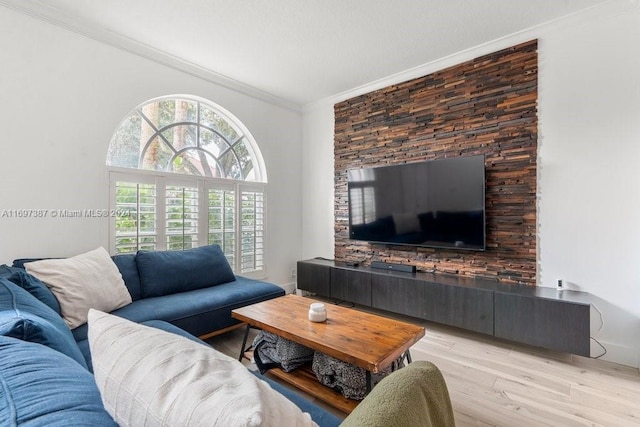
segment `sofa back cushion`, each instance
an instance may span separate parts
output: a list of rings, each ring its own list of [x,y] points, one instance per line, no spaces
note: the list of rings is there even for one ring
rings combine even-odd
[[[111,257],[120,272],[126,286],[130,294],[133,302],[142,298],[142,293],[140,279],[137,266],[135,253],[130,253],[128,254],[120,254]]]
[[[74,339],[71,332],[60,316],[25,290],[4,278],[0,278],[0,335],[7,336],[44,345],[70,357],[86,369],[87,367],[85,360]]]
[[[67,357],[51,349],[38,344],[26,342],[7,337],[0,337],[0,418],[2,425],[13,426],[23,425],[36,426],[104,426],[115,427],[116,425],[102,405],[101,398],[93,377],[89,372]]]
[[[136,258],[142,289],[142,297],[144,298],[160,296],[213,286],[234,281],[235,277],[224,254],[218,245],[210,245],[182,251],[138,251]]]
[[[52,258],[20,258],[18,259],[14,259],[13,262],[12,266],[16,268],[18,268],[25,269],[25,265],[30,262],[39,261],[45,259],[52,259]],[[58,258],[54,258],[53,259],[57,259]]]
[[[141,298],[141,286],[136,261],[136,253],[128,253],[126,254],[119,254],[111,257],[120,272],[133,301],[137,300]],[[49,258],[22,258],[13,260],[13,267],[4,266],[0,266],[0,276],[3,272],[2,267],[7,267],[4,269],[21,270],[25,270],[26,264],[37,261],[52,259],[61,259],[48,257]],[[55,296],[47,289],[47,290],[55,300]],[[58,303],[58,313],[60,313],[60,308]],[[48,304],[46,301],[42,301]]]
[[[53,293],[50,291],[44,283],[34,276],[27,273],[24,269],[2,265],[0,268],[0,277],[3,277],[27,291],[39,300],[59,314],[61,313],[60,305]]]
[[[62,315],[69,328],[73,329],[85,323],[88,310],[94,308],[106,311],[112,311],[131,303],[132,299],[117,267],[105,249],[101,247],[67,259],[52,259],[30,262],[25,265],[27,272],[39,278],[50,288],[60,303]]]

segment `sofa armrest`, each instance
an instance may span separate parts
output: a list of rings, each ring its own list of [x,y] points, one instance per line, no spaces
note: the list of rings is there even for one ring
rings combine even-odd
[[[168,322],[160,320],[151,320],[140,322],[140,324],[147,326],[153,327],[161,330],[179,335],[183,337],[204,345],[208,346],[210,345],[203,341],[186,331]]]
[[[403,368],[398,370],[381,380],[365,398],[343,422],[340,427],[382,427],[405,426],[444,427],[455,426],[452,407],[447,387],[441,372],[433,363],[425,361],[416,361]]]

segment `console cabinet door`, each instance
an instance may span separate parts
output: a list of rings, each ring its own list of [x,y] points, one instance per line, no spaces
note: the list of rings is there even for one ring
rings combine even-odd
[[[426,314],[425,319],[486,334],[492,335],[494,326],[493,321],[493,292],[482,289],[443,285],[435,283],[425,283],[427,297],[425,303]]]
[[[587,357],[590,357],[590,304],[577,304],[564,301],[559,301],[495,292],[495,336],[506,339],[563,352],[567,352]]]
[[[376,308],[420,318],[425,318],[426,313],[425,308],[425,290],[424,283],[420,281],[402,277],[383,274],[374,274],[372,278],[371,289],[372,287],[372,306]]]
[[[330,297],[331,281],[331,267],[302,261],[297,261],[297,288],[306,291],[315,293],[322,296]]]
[[[339,268],[333,268],[331,271],[331,297],[341,300],[347,301],[366,306],[371,306],[371,273]]]

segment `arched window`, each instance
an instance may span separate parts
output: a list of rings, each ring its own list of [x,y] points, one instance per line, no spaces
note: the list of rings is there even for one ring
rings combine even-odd
[[[241,122],[219,106],[199,98],[188,96],[169,96],[150,100],[137,107],[124,118],[113,134],[108,150],[106,163],[110,168],[111,199],[113,216],[111,223],[113,253],[123,253],[141,250],[181,250],[208,244],[220,244],[235,272],[259,275],[264,272],[264,224],[266,189],[266,173],[260,151],[254,139]]]

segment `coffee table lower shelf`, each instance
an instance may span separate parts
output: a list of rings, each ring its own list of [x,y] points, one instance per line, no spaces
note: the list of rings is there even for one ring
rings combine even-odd
[[[330,388],[320,383],[309,366],[304,366],[287,373],[279,368],[270,369],[267,373],[288,383],[347,414],[351,413],[356,406],[358,405],[359,401],[347,398]]]

